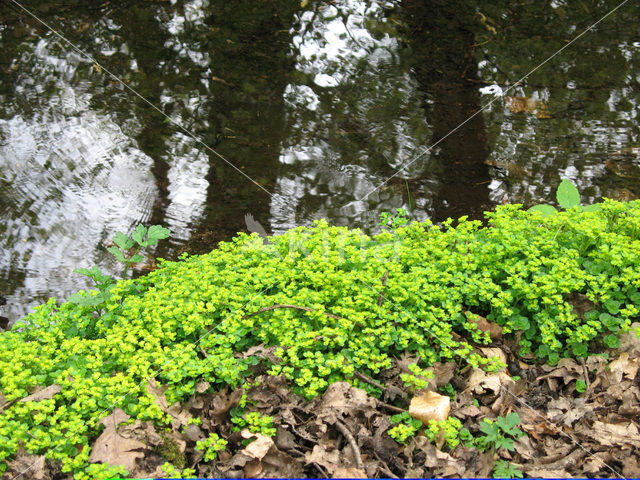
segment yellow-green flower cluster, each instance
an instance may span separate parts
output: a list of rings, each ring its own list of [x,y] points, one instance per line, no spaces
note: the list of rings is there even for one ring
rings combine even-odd
[[[502,326],[504,334],[517,334],[522,348],[552,362],[569,355],[585,355],[596,343],[615,347],[619,333],[627,330],[640,312],[640,202],[621,203],[607,200],[597,212],[583,213],[574,208],[545,218],[509,204],[487,215],[489,227],[464,219],[439,226],[391,220],[392,230],[373,236],[320,222],[309,228],[296,228],[264,245],[261,237],[240,235],[205,256],[182,256],[181,262],[162,261],[159,269],[144,277],[116,283],[97,316],[94,306],[51,300],[0,337],[0,390],[10,404],[0,412],[0,470],[20,449],[61,462],[63,468],[79,477],[107,472],[86,464],[87,447],[100,432],[98,421],[118,406],[137,420],[169,421],[145,387],[152,376],[163,387],[169,404],[192,397],[199,382],[207,381],[215,388],[242,386],[255,373],[283,374],[297,392],[311,398],[333,382],[346,379],[356,383],[355,370],[373,376],[393,365],[393,359],[405,354],[418,357],[416,380],[435,362],[456,359],[491,370],[499,364],[474,352],[469,342],[488,343],[488,335],[479,331],[475,319],[478,314]],[[17,402],[38,389],[55,384],[62,390],[51,398],[35,402]],[[586,312],[574,307],[575,296],[590,304]]]

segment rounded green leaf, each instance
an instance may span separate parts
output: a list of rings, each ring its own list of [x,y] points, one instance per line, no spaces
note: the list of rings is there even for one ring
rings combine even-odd
[[[571,181],[564,179],[560,184],[557,190],[556,197],[559,204],[562,208],[568,209],[580,205],[580,197],[579,193],[577,189]]]
[[[580,206],[580,209],[584,212],[594,212],[599,211],[602,205],[601,203],[597,203],[595,204]]]
[[[541,213],[543,217],[547,217],[556,213],[557,213],[556,209],[553,206],[545,204],[539,204],[541,205],[536,205],[530,208],[528,211],[532,212],[533,211],[537,211]]]

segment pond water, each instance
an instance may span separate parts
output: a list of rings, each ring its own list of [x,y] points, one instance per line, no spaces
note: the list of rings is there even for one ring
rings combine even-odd
[[[181,252],[202,253],[246,228],[244,217],[248,212],[272,234],[325,217],[335,224],[374,229],[379,213],[403,207],[416,219],[472,216],[503,202],[531,204],[553,200],[553,192],[563,177],[575,181],[586,203],[608,196],[626,200],[640,196],[640,147],[638,113],[640,94],[640,3],[633,1],[511,1],[481,2],[406,0],[398,1],[170,0],[25,0],[0,2],[0,291],[8,300],[0,313],[14,321],[51,295],[60,300],[89,284],[72,270],[97,264],[107,272],[118,272],[104,246],[117,230],[129,232],[138,223],[163,225],[173,234],[154,254],[175,259]]]

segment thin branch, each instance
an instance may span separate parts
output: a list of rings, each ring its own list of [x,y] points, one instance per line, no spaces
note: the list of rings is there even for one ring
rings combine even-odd
[[[388,279],[389,271],[387,270],[381,279],[382,287],[383,287],[379,294],[378,301],[379,308],[382,304],[384,299],[383,292],[387,279]]]
[[[373,386],[385,392],[386,388],[386,387],[378,382],[363,374],[359,372],[355,371],[354,370],[353,376],[354,376],[360,380]]]
[[[393,411],[399,413],[403,413],[407,411],[408,410],[385,403],[379,400],[376,400],[378,405],[379,406],[391,411]]]
[[[306,307],[294,305],[284,304],[278,304],[270,306],[261,308],[257,311],[246,315],[242,318],[249,318],[265,312],[281,308],[285,308],[305,311],[310,312],[317,311],[317,309]],[[336,315],[326,312],[321,312],[325,315],[331,318],[338,320],[342,320],[342,318]]]
[[[374,450],[374,455],[379,461],[380,462],[379,467],[382,472],[383,473],[389,478],[400,478],[394,474],[389,469],[387,463],[382,460],[378,454]]]
[[[357,468],[364,471],[364,466],[359,448],[354,437],[345,424],[337,420],[335,424],[337,428],[347,440],[353,452]]]
[[[589,376],[589,372],[585,362],[584,358],[580,358],[580,362],[583,368],[583,374],[585,381],[586,387],[586,391],[585,404],[588,400],[591,393],[591,386]]]

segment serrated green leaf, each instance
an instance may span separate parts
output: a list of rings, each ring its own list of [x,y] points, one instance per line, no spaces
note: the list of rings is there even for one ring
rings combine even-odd
[[[512,429],[510,428],[517,426],[520,422],[520,418],[517,412],[512,412],[508,414],[507,414],[505,418],[505,423],[507,427],[507,428]]]
[[[514,450],[514,446],[513,439],[504,437],[500,437],[495,441],[496,448],[500,448],[501,447],[506,449],[507,450],[512,451]]]
[[[563,208],[568,209],[580,205],[580,196],[578,191],[574,184],[569,180],[564,179],[559,185],[556,193],[556,197],[559,205]]]
[[[122,262],[126,262],[126,258],[125,258],[123,253],[117,247],[113,246],[107,249],[118,261]]]
[[[135,229],[131,236],[133,240],[142,246],[145,246],[144,238],[147,233],[147,228],[144,226],[140,224]]]
[[[85,296],[79,293],[74,293],[67,298],[67,301],[78,305],[83,305],[84,299],[85,301]]]
[[[128,263],[137,263],[143,260],[144,260],[144,258],[143,256],[139,254],[134,254],[129,260],[128,258]]]
[[[154,225],[149,228],[147,239],[144,246],[151,246],[157,244],[158,241],[167,238],[171,234],[170,230],[160,225]]]
[[[87,307],[88,306],[93,307],[102,304],[105,300],[101,294],[95,295],[91,295],[75,293],[68,297],[67,301],[78,305]]]
[[[543,217],[547,217],[551,215],[553,215],[557,213],[557,211],[553,206],[545,204],[539,204],[541,205],[536,205],[528,209],[529,212],[532,212],[537,211],[541,213]]]
[[[134,244],[133,240],[132,240],[127,236],[121,232],[117,232],[113,238],[112,241],[113,239],[114,244],[118,246],[121,250],[126,250],[132,247]]]
[[[101,285],[106,283],[110,283],[114,281],[111,276],[103,273],[97,266],[94,266],[90,269],[82,268],[78,268],[74,270],[74,272],[88,277],[92,279],[97,284]]]

